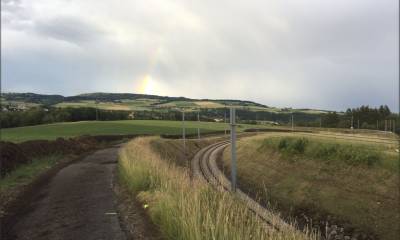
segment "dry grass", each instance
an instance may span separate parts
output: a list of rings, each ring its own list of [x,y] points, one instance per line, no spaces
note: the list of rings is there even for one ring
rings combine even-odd
[[[238,167],[239,183],[243,188],[261,196],[265,202],[278,203],[278,208],[288,214],[302,211],[317,220],[325,219],[328,215],[349,229],[354,228],[364,232],[376,234],[380,239],[397,239],[400,232],[398,222],[400,222],[399,191],[399,173],[383,164],[379,164],[372,166],[359,165],[355,166],[319,159],[307,159],[302,155],[292,156],[291,162],[287,160],[287,156],[272,148],[260,148],[266,138],[276,136],[291,136],[291,134],[265,134],[265,135],[244,139],[238,143]],[[373,145],[369,147],[381,152],[382,162],[399,161],[396,157],[383,153],[392,146]],[[230,149],[226,149],[224,156],[224,164],[229,169],[230,162],[229,153]],[[347,140],[337,140],[335,144],[343,144]],[[312,138],[324,142],[323,137]],[[324,141],[332,141],[330,138]],[[265,192],[269,193],[263,196]]]
[[[151,141],[150,142],[152,149],[161,156],[164,160],[182,167],[188,167],[189,162],[199,150],[207,146],[219,141],[223,141],[224,137],[209,137],[207,138],[203,138],[199,140],[195,139],[186,139],[186,152],[183,151],[183,139],[172,139],[156,138]]]
[[[138,138],[128,143],[120,152],[120,162],[119,169],[121,182],[141,201],[148,211],[151,218],[160,228],[163,234],[169,239],[195,240],[200,239],[227,239],[231,240],[254,239],[307,239],[307,236],[296,231],[277,232],[273,230],[266,229],[263,225],[243,203],[228,193],[216,191],[204,182],[196,180],[191,181],[187,171],[183,168],[162,159],[159,154],[155,153],[150,145],[156,138]]]
[[[194,103],[202,108],[223,108],[226,106],[217,102],[205,101],[197,101],[195,102]]]

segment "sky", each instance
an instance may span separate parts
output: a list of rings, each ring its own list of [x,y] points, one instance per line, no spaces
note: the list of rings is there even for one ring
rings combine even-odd
[[[398,0],[234,0],[148,0],[144,1],[130,0],[1,0],[1,80],[3,92],[31,92],[49,94],[73,95],[91,92],[111,92],[138,93],[199,98],[252,100],[270,106],[338,110],[365,105],[375,106],[386,104],[392,109],[398,109],[399,49]]]

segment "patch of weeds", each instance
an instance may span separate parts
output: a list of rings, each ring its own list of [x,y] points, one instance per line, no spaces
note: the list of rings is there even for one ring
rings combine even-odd
[[[280,152],[286,160],[301,159],[309,159],[323,161],[329,163],[344,163],[353,166],[358,166],[362,165],[370,167],[381,164],[382,160],[382,155],[377,150],[368,148],[367,146],[361,145],[346,144],[330,142],[320,142],[315,140],[302,137],[303,138],[289,137],[284,137],[280,138],[275,138],[265,139],[258,150],[261,151],[268,149]]]

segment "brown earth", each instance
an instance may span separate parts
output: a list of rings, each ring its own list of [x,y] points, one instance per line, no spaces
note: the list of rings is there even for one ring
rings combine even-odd
[[[55,172],[42,181],[29,191],[29,195],[24,193],[23,198],[19,198],[19,208],[14,208],[15,212],[2,219],[1,226],[1,239],[127,239],[120,225],[116,205],[116,199],[113,190],[113,182],[119,147],[114,147],[98,151]]]
[[[60,138],[53,140],[36,140],[26,141],[18,144],[4,141],[0,141],[0,177],[2,177],[22,164],[27,163],[32,161],[32,159],[55,154],[64,155],[72,154],[77,155],[103,147],[108,143],[136,137],[139,135],[107,135],[103,136],[82,136],[68,139]]]

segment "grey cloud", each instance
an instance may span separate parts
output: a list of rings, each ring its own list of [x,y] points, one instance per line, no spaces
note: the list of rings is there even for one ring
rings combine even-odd
[[[131,1],[123,6],[109,4],[102,1],[84,1],[38,0],[37,7],[54,5],[55,14],[48,16],[39,15],[26,4],[17,9],[9,8],[4,31],[23,30],[25,35],[11,35],[13,39],[5,37],[3,64],[5,71],[3,75],[4,86],[11,90],[38,91],[45,89],[49,92],[73,94],[94,91],[135,91],[134,86],[143,74],[150,74],[166,88],[156,94],[209,98],[240,98],[258,101],[268,105],[277,106],[309,107],[340,110],[362,104],[378,105],[386,103],[397,110],[398,50],[398,3],[390,0],[354,0],[320,1],[316,0],[290,1],[213,1],[209,0],[195,1]],[[71,43],[80,47],[74,49],[56,41]],[[68,14],[55,4],[65,4]],[[29,48],[26,41],[31,41]]]
[[[35,32],[41,35],[59,40],[65,41],[76,44],[88,43],[90,42],[97,41],[104,36],[104,32],[97,26],[76,18],[70,17],[58,17],[56,18],[37,21],[35,24],[34,29]]]

